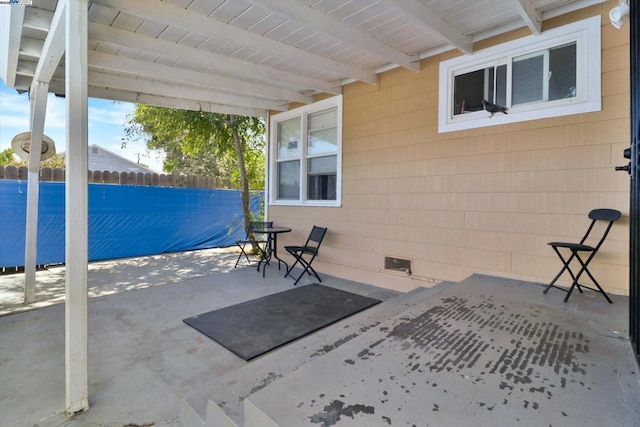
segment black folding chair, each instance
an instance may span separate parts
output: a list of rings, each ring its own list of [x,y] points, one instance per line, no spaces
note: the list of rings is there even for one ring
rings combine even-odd
[[[268,241],[267,237],[264,234],[258,233],[254,230],[260,230],[265,228],[272,227],[273,223],[272,221],[267,222],[251,221],[245,239],[235,241],[241,251],[235,264],[235,269],[244,254],[248,264],[251,264],[248,254],[245,250],[248,244],[252,248],[257,247],[261,255],[260,260],[266,258],[266,248]]]
[[[590,272],[587,267],[602,245],[606,238],[614,222],[618,220],[621,216],[621,212],[610,209],[595,209],[590,212],[588,216],[592,221],[580,243],[558,242],[553,242],[547,243],[552,247],[563,263],[563,267],[543,292],[546,294],[551,287],[553,287],[568,292],[563,302],[567,302],[572,292],[576,287],[582,294],[582,288],[586,288],[601,293],[609,303],[613,303],[610,298]],[[599,220],[608,223],[596,246],[585,245],[585,242]],[[573,280],[572,284],[568,290],[553,285],[555,283],[565,271],[568,271]],[[585,285],[578,282],[583,273],[586,273],[595,285],[597,289]],[[569,264],[575,259],[580,263],[580,271],[576,275],[571,269]],[[571,255],[567,258],[563,257],[559,249],[567,249]],[[589,257],[584,260],[579,256],[581,252],[584,257],[587,253]],[[565,257],[569,254],[565,252]]]
[[[318,253],[319,249],[327,230],[327,228],[318,227],[314,225],[304,245],[302,246],[285,246],[285,250],[295,258],[295,261],[287,271],[285,277],[289,276],[295,266],[299,263],[303,268],[302,273],[295,279],[294,286],[296,285],[305,273],[310,275],[312,274],[321,282],[320,277],[311,265]]]

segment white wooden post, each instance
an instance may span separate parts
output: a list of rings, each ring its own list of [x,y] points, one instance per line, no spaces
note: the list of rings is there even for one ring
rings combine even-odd
[[[65,203],[66,221],[65,241],[66,285],[65,323],[66,412],[69,416],[89,409],[88,390],[88,298],[87,290],[88,262],[88,180],[87,176],[88,164],[88,109],[87,98],[88,88],[87,51],[88,0],[69,0],[66,5],[65,79],[66,111],[66,131],[67,135]]]
[[[28,182],[27,219],[25,235],[25,304],[35,301],[37,242],[37,229],[39,182],[39,166],[41,158],[41,150],[49,84],[64,52],[64,21],[66,0],[60,0],[58,4],[51,23],[50,30],[45,40],[40,58],[36,67],[30,87],[31,131],[31,146],[28,164]]]
[[[39,82],[31,86],[30,99],[30,126],[31,134],[30,151],[28,161],[28,174],[26,216],[25,247],[25,276],[24,303],[34,302],[35,298],[37,246],[38,214],[39,180],[39,169],[43,136],[43,132],[48,94],[48,83]]]

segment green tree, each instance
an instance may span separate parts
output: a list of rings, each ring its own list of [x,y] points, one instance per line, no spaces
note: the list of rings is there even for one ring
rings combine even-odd
[[[21,159],[15,155],[13,149],[8,148],[1,152],[0,153],[0,165],[7,166],[17,166],[15,167],[27,166],[27,161]],[[65,168],[65,157],[55,154],[55,155],[45,160],[40,163],[40,168],[48,167],[53,169],[54,168]]]
[[[13,162],[15,162],[15,158],[13,149],[9,148],[8,148],[3,151],[0,152],[0,165],[4,166],[13,165]]]
[[[264,144],[265,124],[263,119],[243,116],[174,109],[138,104],[127,125],[123,145],[132,140],[142,138],[149,149],[163,150],[166,156],[163,165],[163,171],[214,177],[225,186],[242,189],[242,207],[245,219],[245,229],[247,229],[251,216],[249,206],[249,189],[264,189]]]
[[[58,168],[64,169],[66,166],[66,161],[65,156],[60,156],[62,155],[55,154],[55,155],[47,159],[42,161],[40,164],[40,168],[50,167],[51,169]]]

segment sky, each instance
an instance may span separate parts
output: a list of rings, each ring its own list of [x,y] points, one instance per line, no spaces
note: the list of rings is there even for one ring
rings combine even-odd
[[[118,102],[93,98],[88,99],[88,143],[97,145],[136,163],[144,164],[154,171],[162,172],[162,160],[158,152],[149,152],[143,141],[128,141],[125,149],[121,148],[122,140],[125,136],[125,130],[129,115],[133,113],[136,104],[124,102]],[[11,141],[16,134],[29,131],[30,114],[28,93],[19,94],[12,88],[7,87],[0,78],[0,152],[11,147]],[[54,140],[57,152],[66,151],[66,110],[65,99],[49,94],[47,105],[44,133]]]

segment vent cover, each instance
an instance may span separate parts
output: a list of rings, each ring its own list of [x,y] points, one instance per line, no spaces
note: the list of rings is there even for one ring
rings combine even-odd
[[[411,276],[411,260],[397,258],[391,257],[385,257],[384,268],[386,270],[404,273]]]

